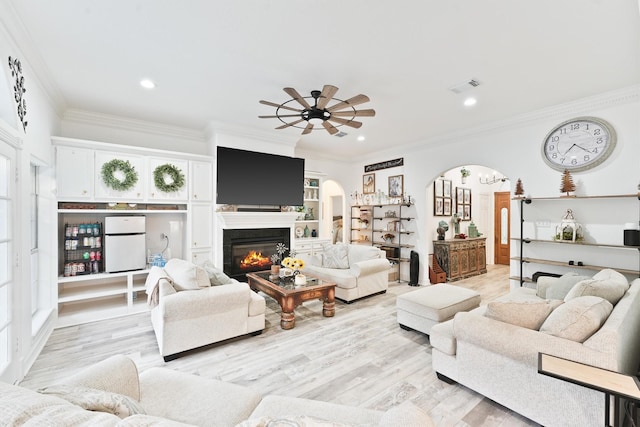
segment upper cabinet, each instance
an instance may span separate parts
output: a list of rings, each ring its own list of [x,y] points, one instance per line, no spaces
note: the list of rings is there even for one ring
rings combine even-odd
[[[189,167],[188,161],[164,158],[149,157],[148,162],[147,197],[147,201],[186,201],[188,197]]]
[[[56,160],[57,194],[59,199],[74,201],[75,200],[89,200],[94,198],[94,150],[71,147],[58,146],[56,150]]]
[[[144,200],[145,177],[147,174],[145,167],[144,157],[140,156],[111,152],[95,151],[95,169],[96,178],[95,189],[95,198],[100,199],[126,201],[140,201]],[[103,172],[103,170],[106,164],[106,168]]]
[[[210,162],[196,161],[190,161],[191,168],[190,191],[190,197],[191,201],[209,202],[213,200],[213,176],[212,163]]]

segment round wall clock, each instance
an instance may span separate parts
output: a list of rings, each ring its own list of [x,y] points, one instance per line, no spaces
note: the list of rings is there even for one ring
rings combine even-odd
[[[604,162],[612,153],[616,144],[616,133],[612,126],[607,122],[601,119],[593,117],[578,117],[564,122],[553,128],[545,137],[542,147],[542,155],[545,162],[551,167],[559,171],[568,170],[572,172],[578,172],[590,169]]]

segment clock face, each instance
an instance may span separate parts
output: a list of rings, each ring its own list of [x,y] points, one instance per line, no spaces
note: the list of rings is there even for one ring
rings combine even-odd
[[[616,143],[616,135],[614,130],[606,121],[593,117],[581,117],[566,121],[557,126],[545,137],[542,149],[542,154],[545,161],[550,167],[560,171],[567,169],[573,172],[588,170],[602,163],[612,152]]]

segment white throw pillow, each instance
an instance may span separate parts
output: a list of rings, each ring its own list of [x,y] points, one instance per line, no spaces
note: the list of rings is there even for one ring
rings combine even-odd
[[[348,248],[345,244],[339,243],[334,245],[328,244],[323,245],[323,256],[322,267],[326,268],[341,269],[346,269],[350,268],[348,258]]]
[[[538,330],[553,310],[564,302],[561,300],[546,300],[544,301],[494,301],[488,303],[484,315],[489,318],[514,325],[534,330]]]
[[[605,269],[595,275],[590,279],[581,281],[575,284],[567,294],[565,298],[565,301],[582,296],[598,296],[607,300],[614,305],[622,298],[629,287],[627,279],[620,273],[610,269]]]
[[[146,413],[143,407],[131,397],[120,394],[82,386],[59,385],[55,385],[38,390],[39,393],[44,394],[53,395],[63,399],[86,410],[110,413],[115,415],[123,419],[131,415]]]
[[[540,332],[582,343],[597,331],[605,322],[613,309],[613,305],[605,299],[597,296],[583,296],[569,300],[560,306],[550,314],[540,328]]]
[[[171,278],[173,283],[173,287],[178,291],[189,290],[197,290],[201,288],[198,281],[196,265],[188,261],[175,258],[171,258],[166,264],[164,268],[166,272]]]
[[[575,284],[583,280],[590,279],[592,277],[579,275],[575,272],[569,272],[557,278],[554,278],[550,285],[546,289],[544,295],[537,294],[540,298],[559,300],[564,300],[569,291],[573,288]]]
[[[233,283],[233,280],[228,276],[220,269],[214,266],[214,264],[210,261],[206,261],[202,264],[202,268],[206,271],[207,275],[207,279],[212,286],[216,286],[228,284]]]

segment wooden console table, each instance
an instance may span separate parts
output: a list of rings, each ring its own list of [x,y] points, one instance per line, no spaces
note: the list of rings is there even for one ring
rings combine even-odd
[[[604,423],[605,427],[614,426],[623,426],[620,412],[621,398],[633,402],[634,412],[630,415],[637,420],[637,408],[640,403],[640,383],[637,377],[627,375],[607,370],[546,354],[538,353],[538,373],[576,384],[605,393],[605,416]],[[614,402],[614,409],[612,415],[610,408],[612,397]],[[613,414],[613,424],[609,423]]]
[[[455,281],[485,273],[487,272],[486,265],[486,237],[477,237],[479,238],[433,240],[434,254],[438,263],[446,273],[447,281]]]

